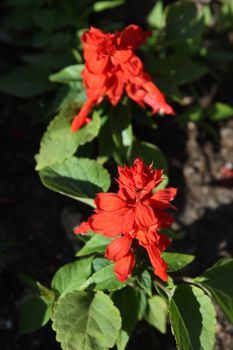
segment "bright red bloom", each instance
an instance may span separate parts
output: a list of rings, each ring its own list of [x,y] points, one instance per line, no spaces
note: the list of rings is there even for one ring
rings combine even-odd
[[[160,229],[169,227],[173,221],[172,217],[164,210],[174,208],[170,203],[175,197],[177,190],[174,188],[161,189],[154,192],[154,190],[163,180],[162,176],[163,170],[153,170],[152,165],[146,166],[141,159],[137,158],[132,167],[118,167],[119,178],[118,179],[119,189],[117,193],[99,193],[96,197],[95,202],[96,206],[95,213],[89,218],[87,223],[83,223],[73,231],[77,234],[84,233],[90,230],[115,239],[108,245],[105,255],[108,259],[116,262],[116,266],[115,271],[117,276],[121,281],[126,279],[132,271],[134,265],[132,241],[136,239],[139,244],[147,250],[151,262],[154,268],[154,272],[163,280],[167,280],[166,269],[167,265],[161,257],[161,253],[167,248],[170,243],[169,238],[164,235],[160,234]]]
[[[154,84],[150,76],[144,70],[143,64],[133,51],[143,44],[151,34],[151,32],[144,32],[138,25],[130,25],[122,31],[111,34],[105,33],[98,29],[91,27],[89,31],[84,33],[82,37],[82,41],[84,50],[85,67],[82,74],[84,86],[86,88],[87,98],[86,102],[80,111],[74,118],[71,128],[73,132],[77,131],[80,127],[89,121],[88,114],[92,106],[99,104],[106,95],[114,107],[119,101],[125,88],[127,95],[144,108],[147,104],[152,107],[152,113],[162,112],[168,114],[174,114],[172,107],[167,104],[163,95],[160,91]]]

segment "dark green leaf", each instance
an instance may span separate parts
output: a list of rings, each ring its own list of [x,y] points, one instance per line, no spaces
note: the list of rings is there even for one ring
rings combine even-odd
[[[219,261],[212,267],[203,273],[201,276],[196,278],[194,281],[200,283],[208,289],[211,293],[216,302],[220,307],[229,320],[229,321],[233,323],[233,282],[232,284],[233,278],[233,259],[227,258]]]
[[[158,2],[157,0],[153,8],[149,14],[147,18],[148,23],[153,27],[156,28],[160,29],[164,28],[165,24],[165,15],[163,7],[163,2],[159,0]]]
[[[114,306],[109,296],[106,295],[102,292],[95,293],[91,292],[75,291],[68,294],[59,299],[52,317],[53,323],[53,328],[56,332],[56,338],[61,344],[62,349],[67,350],[106,350],[115,344],[121,325],[121,319],[119,310]]]
[[[175,336],[178,348],[184,350],[212,350],[214,347],[215,339],[216,315],[213,304],[211,302],[210,298],[205,294],[203,290],[197,287],[189,285],[179,285],[176,289],[172,298],[171,298],[169,311],[171,322],[173,332]]]
[[[138,310],[138,300],[136,292],[133,288],[128,286],[123,289],[119,291],[114,292],[112,296],[113,303],[117,307],[120,312],[122,321],[122,327],[120,331],[119,335],[116,341],[117,349],[120,350],[124,350],[127,344],[131,334],[137,322]]]
[[[48,81],[49,71],[42,67],[34,65],[30,65],[26,66],[20,67],[4,75],[0,79],[0,91],[19,97],[31,97],[36,96],[54,89],[53,85]]]
[[[167,7],[166,24],[166,41],[176,41],[185,40],[191,38],[196,37],[202,34],[204,27],[203,19],[198,16],[197,10],[197,6],[193,2],[189,1],[177,1]]]
[[[50,167],[45,167],[39,172],[42,183],[48,188],[85,203],[93,206],[93,200],[98,192],[107,191],[110,185],[110,177],[108,172],[99,164],[96,161],[84,158],[70,158],[62,163],[54,165]]]
[[[166,333],[166,322],[168,313],[168,309],[167,304],[164,300],[163,298],[158,295],[154,295],[154,296],[148,299],[148,303],[146,311],[144,317],[146,321],[157,329],[162,333]]]
[[[109,9],[114,8],[116,7],[124,4],[124,0],[113,0],[109,1],[109,0],[107,1],[98,1],[94,3],[93,8],[94,12],[100,12]]]
[[[141,289],[145,292],[146,292],[147,295],[151,296],[152,294],[152,280],[151,275],[148,270],[144,270],[143,273],[140,274],[136,276],[136,280]]]
[[[21,334],[33,332],[45,325],[49,320],[51,315],[51,305],[46,303],[43,298],[39,297],[32,297],[24,302],[24,303],[20,305],[20,311],[19,330],[19,334]]]
[[[177,271],[182,269],[189,264],[195,259],[195,256],[188,254],[176,253],[168,252],[164,252],[162,255],[163,259],[168,263],[168,272],[172,272]]]

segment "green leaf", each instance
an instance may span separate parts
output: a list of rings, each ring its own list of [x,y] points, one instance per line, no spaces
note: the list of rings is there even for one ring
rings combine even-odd
[[[204,27],[203,19],[198,17],[197,6],[193,3],[189,1],[178,1],[172,4],[167,7],[166,20],[166,41],[178,41],[185,40],[191,38],[196,37],[202,34]]]
[[[74,290],[78,290],[80,286],[87,280],[91,273],[92,266],[92,262],[93,258],[89,258],[83,259],[65,265],[60,268],[56,273],[52,280],[51,285],[52,289],[60,295],[66,294]]]
[[[190,121],[195,122],[199,122],[203,120],[204,116],[204,110],[199,106],[195,106],[190,108],[183,113],[178,116],[177,121],[180,123],[186,123]]]
[[[98,192],[107,191],[110,185],[110,177],[108,172],[99,164],[96,161],[84,158],[71,158],[63,162],[63,163],[44,168],[39,172],[42,183],[50,189],[85,203],[93,206],[93,200]]]
[[[112,296],[113,303],[117,307],[120,312],[122,321],[122,327],[120,331],[119,335],[116,341],[117,349],[120,350],[124,350],[127,344],[131,334],[136,325],[137,321],[138,311],[138,300],[136,291],[132,288],[128,286],[123,289],[119,291],[114,292]]]
[[[33,332],[45,325],[49,320],[51,316],[51,305],[45,302],[45,300],[41,297],[32,297],[24,302],[24,303],[20,305],[20,309],[19,332],[20,336],[22,334]]]
[[[232,284],[233,276],[233,259],[227,258],[219,261],[212,267],[206,271],[199,277],[195,278],[195,282],[201,283],[205,287],[209,290],[216,302],[220,307],[226,316],[229,320],[229,321],[233,323],[233,282]]]
[[[36,96],[54,89],[53,85],[48,81],[49,71],[43,67],[38,66],[34,65],[29,65],[27,66],[19,67],[3,76],[0,79],[0,91],[19,97],[31,97]]]
[[[99,1],[94,3],[93,7],[93,11],[96,12],[100,12],[109,9],[114,8],[116,7],[124,4],[124,0],[113,0],[109,1]]]
[[[136,290],[137,297],[138,301],[138,320],[142,320],[144,317],[146,311],[147,305],[147,299],[148,301],[146,294],[142,291],[138,289],[139,290]]]
[[[157,0],[153,8],[149,14],[147,18],[148,24],[155,28],[161,29],[164,28],[165,24],[165,15],[163,7],[163,2],[159,0],[158,2]]]
[[[111,264],[109,260],[104,258],[100,258],[98,257],[94,259],[93,262],[93,268],[95,272],[99,271],[100,270],[108,265],[110,265]]]
[[[50,75],[49,80],[52,82],[64,83],[65,84],[69,83],[72,81],[81,81],[82,79],[82,78],[81,74],[84,68],[84,65],[80,64],[75,64],[77,65],[72,65],[65,68],[54,74]]]
[[[56,338],[61,344],[62,350],[106,350],[115,344],[121,325],[121,319],[119,310],[114,305],[110,298],[102,292],[95,293],[91,292],[81,292],[74,291],[59,299],[52,318],[53,320],[53,328],[56,332]]]
[[[125,105],[121,104],[111,109],[113,110],[112,111],[110,118],[110,127],[112,134],[113,140],[115,144],[118,148],[127,147],[131,146],[133,139],[131,120],[131,115],[129,107]]]
[[[212,121],[219,121],[224,120],[233,116],[233,107],[227,104],[216,102],[211,107],[207,109],[207,113]]]
[[[195,256],[188,254],[176,253],[168,252],[164,252],[162,255],[163,259],[167,262],[168,266],[168,272],[172,272],[177,271],[182,269],[192,262],[195,258]]]
[[[36,170],[40,170],[47,166],[52,165],[58,163],[62,163],[64,160],[69,158],[75,153],[79,146],[83,145],[88,142],[92,141],[98,134],[100,127],[100,118],[98,113],[96,111],[93,115],[92,121],[83,127],[75,133],[71,133],[71,121],[74,116],[77,112],[77,108],[72,108],[68,107],[61,111],[50,123],[46,131],[43,136],[41,141],[39,153],[35,156],[37,163]]]
[[[100,270],[96,272],[85,282],[80,286],[80,290],[83,290],[89,288],[97,291],[101,290],[105,290],[112,291],[124,288],[125,287],[127,283],[125,282],[120,282],[116,277],[114,271],[114,265],[115,264],[111,263]]]
[[[111,241],[111,239],[105,236],[98,234],[97,234],[89,240],[88,241],[77,253],[76,256],[83,256],[94,253],[103,253],[105,250],[107,246]]]
[[[197,287],[189,285],[179,285],[176,289],[170,302],[170,308],[169,310],[172,328],[174,334],[176,339],[177,347],[183,350],[212,350],[214,346],[215,340],[216,316],[213,304],[211,302],[210,298],[205,294],[203,290]]]
[[[148,303],[146,311],[144,317],[146,321],[157,329],[162,333],[166,333],[166,322],[168,313],[168,309],[167,304],[164,300],[163,298],[158,295],[155,295],[148,299]]]
[[[152,296],[152,280],[151,275],[148,270],[144,270],[142,273],[136,276],[136,281],[140,287],[147,295]]]
[[[181,85],[189,83],[199,79],[200,78],[204,75],[208,73],[209,69],[205,66],[193,60],[182,55],[172,55],[167,58],[163,60],[159,61],[159,69],[162,69],[169,73],[171,78],[173,78],[177,85]]]

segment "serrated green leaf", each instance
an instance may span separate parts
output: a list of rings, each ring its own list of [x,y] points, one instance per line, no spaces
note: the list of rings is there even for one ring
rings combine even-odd
[[[103,253],[105,250],[107,246],[111,241],[111,239],[105,236],[98,234],[97,234],[91,238],[77,253],[76,256],[83,256],[94,253]]]
[[[51,287],[53,291],[60,295],[60,296],[68,293],[74,290],[78,290],[80,286],[87,280],[91,273],[92,266],[92,262],[93,258],[91,257],[76,261],[72,263],[67,264],[63,266],[58,270],[53,278],[51,283]]]
[[[94,3],[93,7],[93,11],[96,12],[100,12],[109,9],[114,8],[116,7],[124,4],[124,0],[113,0],[109,1],[110,0],[106,1],[99,1]]]
[[[50,123],[46,131],[43,136],[41,141],[39,154],[36,155],[36,162],[37,160],[36,170],[40,170],[47,166],[52,165],[58,163],[62,163],[64,160],[69,158],[75,153],[79,146],[83,145],[88,142],[92,141],[98,134],[100,127],[100,118],[98,112],[94,112],[92,121],[79,130],[78,132],[74,133],[71,132],[71,121],[74,116],[77,112],[77,108],[66,108],[59,113]]]
[[[224,120],[233,116],[233,107],[229,105],[224,103],[217,102],[207,109],[207,113],[209,117],[212,121],[219,121]]]
[[[95,293],[91,292],[81,292],[74,291],[59,299],[52,318],[53,322],[53,328],[56,332],[56,338],[61,344],[63,350],[106,350],[114,345],[118,335],[121,324],[121,319],[119,310],[114,305],[110,298],[102,292]]]
[[[201,283],[204,286],[209,290],[216,302],[220,307],[226,316],[229,320],[229,321],[233,323],[233,282],[232,284],[233,278],[233,259],[227,258],[219,261],[212,267],[204,272],[201,276],[195,278],[195,282]]]
[[[114,271],[114,265],[115,264],[111,263],[100,270],[96,272],[85,282],[80,286],[80,290],[88,289],[92,289],[97,291],[101,290],[105,290],[112,291],[124,288],[125,287],[127,283],[125,282],[120,282],[116,277]]]
[[[48,81],[49,71],[43,67],[38,66],[34,65],[29,65],[27,66],[19,67],[5,75],[1,76],[0,81],[0,91],[19,97],[31,97],[36,96],[54,89],[53,85]]]
[[[167,303],[165,302],[163,298],[158,295],[155,295],[148,299],[148,303],[146,311],[144,317],[146,321],[157,329],[162,333],[166,333],[166,323],[167,319],[168,311]]]
[[[122,321],[122,326],[118,337],[116,341],[116,345],[118,350],[124,350],[127,344],[131,334],[137,322],[138,310],[138,300],[137,295],[135,289],[132,288],[128,286],[123,289],[119,291],[115,291],[112,296],[113,303],[117,307],[120,312]]]
[[[171,322],[173,332],[175,336],[178,348],[184,350],[212,350],[214,347],[215,339],[216,315],[213,304],[211,302],[210,298],[205,294],[203,290],[197,287],[189,285],[179,285],[176,289],[171,299],[169,311]]]
[[[82,78],[81,74],[84,68],[84,65],[80,64],[76,64],[78,65],[72,65],[65,68],[54,74],[50,75],[49,79],[51,82],[55,82],[67,84],[74,81],[81,81],[82,79]]]
[[[94,206],[93,201],[97,193],[107,191],[110,185],[110,176],[106,169],[105,169],[99,164],[96,161],[84,158],[71,158],[64,161],[63,163],[43,168],[39,173],[42,183],[50,189],[85,203]]]
[[[189,264],[195,259],[195,256],[188,254],[176,253],[168,252],[164,252],[162,255],[163,259],[165,260],[168,265],[168,269],[167,270],[168,272],[172,272],[177,271],[182,269]]]
[[[33,297],[25,301],[24,303],[20,305],[20,311],[19,330],[18,332],[21,336],[21,334],[30,333],[35,331],[45,325],[49,320],[51,316],[51,304],[46,303],[44,299],[41,297],[36,296],[38,297]]]

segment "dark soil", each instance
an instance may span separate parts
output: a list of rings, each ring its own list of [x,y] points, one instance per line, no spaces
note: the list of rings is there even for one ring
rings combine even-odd
[[[1,304],[0,329],[1,335],[1,350],[60,349],[50,325],[32,334],[17,337],[19,304],[33,292],[18,276],[19,272],[27,274],[47,286],[56,270],[65,263],[72,261],[75,249],[71,239],[72,228],[80,219],[80,213],[85,214],[85,206],[48,190],[43,187],[34,168],[34,155],[38,150],[39,142],[45,127],[30,124],[30,120],[27,116],[18,118],[14,115],[3,117],[0,130],[1,162],[0,203],[1,208],[0,235],[0,244],[5,243],[10,245],[0,254]],[[232,137],[233,125],[232,120],[216,126],[220,133],[220,143],[217,151],[212,141],[205,132],[199,130],[195,124],[189,123],[186,129],[180,129],[175,122],[162,121],[160,132],[166,136],[160,145],[165,152],[171,165],[171,184],[179,187],[179,196],[176,204],[178,208],[174,228],[184,238],[174,242],[174,248],[182,252],[188,252],[196,255],[196,260],[185,272],[187,276],[197,275],[222,257],[231,256],[233,251],[232,229],[233,225],[233,201],[232,180],[223,180],[220,170],[225,163],[233,161],[233,141]],[[175,349],[175,343],[172,335],[163,335],[142,323],[134,331],[134,336],[127,349],[159,349],[168,350]],[[216,350],[233,348],[233,328],[218,309],[218,320]],[[175,134],[177,139],[168,137]]]

